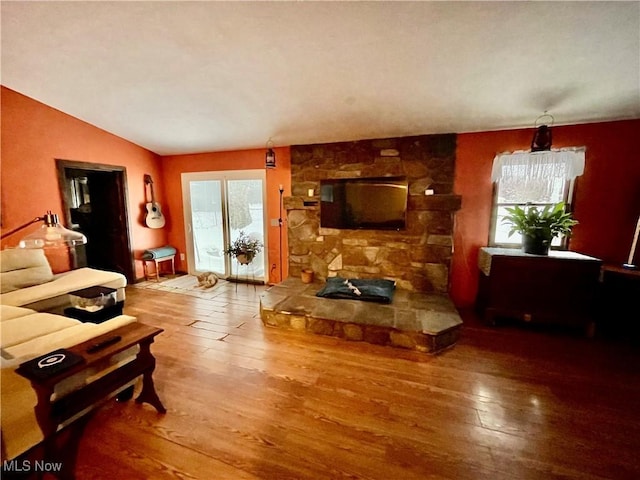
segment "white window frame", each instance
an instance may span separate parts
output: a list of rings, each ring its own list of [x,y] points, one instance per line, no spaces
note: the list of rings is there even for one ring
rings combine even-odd
[[[490,225],[488,245],[493,247],[512,248],[517,248],[521,246],[521,242],[514,234],[514,241],[500,242],[496,241],[497,226],[501,221],[498,214],[499,207],[508,207],[519,206],[526,209],[529,206],[534,206],[539,208],[543,208],[548,205],[552,205],[555,203],[533,202],[514,203],[512,202],[498,202],[499,180],[494,183]],[[572,207],[575,185],[575,179],[565,181],[564,193],[562,201],[564,202],[566,211],[572,211]],[[553,240],[550,248],[556,250],[568,250],[568,238],[565,236],[561,236]]]
[[[585,147],[572,147],[559,150],[532,153],[522,151],[511,153],[498,154],[494,160],[492,173],[493,187],[493,193],[488,245],[498,247],[516,248],[521,246],[521,241],[517,235],[512,236],[513,241],[500,241],[496,239],[498,228],[502,223],[502,219],[498,212],[500,208],[518,206],[525,208],[532,206],[543,208],[548,205],[552,205],[560,201],[564,202],[566,211],[572,211],[572,206],[574,194],[576,177],[582,174],[584,170],[585,152]],[[539,163],[551,167],[549,182],[553,179],[558,179],[557,173],[553,176],[554,169],[558,172],[553,165],[558,166],[564,164],[564,174],[567,175],[564,186],[562,199],[554,202],[541,202],[525,199],[520,203],[508,202],[499,202],[500,180],[505,173],[504,168],[508,168],[507,175],[513,175],[513,165],[519,170],[521,165],[526,165],[525,174],[535,176],[525,178],[546,179],[546,176],[540,177],[546,173],[540,171]],[[568,249],[568,238],[563,236],[552,241],[551,249]]]

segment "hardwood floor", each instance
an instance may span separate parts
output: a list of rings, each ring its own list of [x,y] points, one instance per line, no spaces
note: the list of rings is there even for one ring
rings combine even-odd
[[[157,359],[156,388],[168,412],[163,416],[147,405],[109,402],[91,419],[80,445],[77,479],[505,479],[594,478],[640,479],[640,349],[635,343],[592,340],[560,332],[540,332],[515,327],[489,328],[478,323],[474,316],[467,313],[460,343],[438,356],[263,327],[258,314],[260,287],[238,285],[211,299],[128,287],[125,313],[137,316],[139,321],[166,329],[151,347]]]

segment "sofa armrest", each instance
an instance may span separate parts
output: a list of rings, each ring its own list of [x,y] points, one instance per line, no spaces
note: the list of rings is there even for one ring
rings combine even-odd
[[[125,297],[126,277],[120,273],[89,268],[81,268],[58,274],[52,281],[38,285],[28,287],[2,294],[0,298],[0,303],[4,305],[20,306],[39,311],[49,310],[68,304],[68,294],[73,291],[95,286],[106,286],[117,290],[117,301],[124,301]]]

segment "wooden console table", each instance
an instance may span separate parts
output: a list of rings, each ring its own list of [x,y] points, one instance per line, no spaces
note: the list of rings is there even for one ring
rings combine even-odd
[[[160,413],[167,413],[156,392],[152,377],[156,361],[149,349],[155,337],[164,330],[136,322],[121,327],[67,349],[73,353],[82,356],[86,361],[45,379],[37,380],[25,375],[31,382],[37,396],[35,412],[38,423],[44,435],[44,440],[40,448],[42,457],[49,461],[53,459],[61,460],[64,470],[61,474],[60,478],[73,478],[75,459],[82,431],[89,417],[87,412],[119,392],[137,377],[142,376],[142,391],[136,399],[137,403],[149,403]],[[134,359],[107,374],[59,399],[51,400],[56,385],[67,378],[84,371],[136,345],[139,346],[139,351]],[[121,339],[95,351],[90,351],[91,347],[116,335]],[[76,427],[67,439],[62,438],[63,431],[58,432],[58,428],[73,419],[68,427]],[[31,450],[24,455],[34,454]],[[79,419],[73,418],[82,413]]]
[[[586,328],[589,335],[593,335],[597,301],[598,284],[602,260],[573,252],[565,251],[551,251],[548,256],[530,255],[516,249],[484,247],[479,250],[479,264],[480,274],[477,307],[487,322],[493,324],[496,317],[504,317],[520,319],[528,322],[545,323]]]

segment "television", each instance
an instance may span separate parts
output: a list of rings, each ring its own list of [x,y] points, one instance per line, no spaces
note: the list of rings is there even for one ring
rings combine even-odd
[[[381,177],[377,178],[347,178],[320,180],[320,227],[342,229],[357,229],[400,230],[405,229],[408,192],[408,182],[406,177]]]

